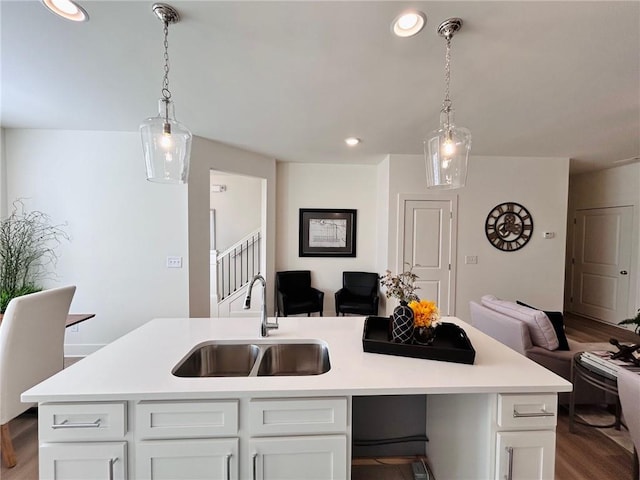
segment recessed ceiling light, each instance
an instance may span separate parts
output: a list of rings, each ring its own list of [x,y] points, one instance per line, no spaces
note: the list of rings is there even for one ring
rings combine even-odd
[[[354,137],[349,137],[345,139],[345,143],[349,146],[355,146],[362,142],[361,141],[359,138]]]
[[[68,20],[79,22],[88,21],[89,17],[86,11],[82,7],[72,0],[42,0],[42,3],[52,12]]]
[[[409,10],[402,13],[397,17],[394,20],[392,24],[392,30],[394,34],[400,37],[409,37],[415,35],[421,31],[425,25],[427,20],[426,16],[423,12],[416,10]]]

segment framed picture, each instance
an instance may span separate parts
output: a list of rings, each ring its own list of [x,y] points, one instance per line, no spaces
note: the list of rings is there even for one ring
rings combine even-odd
[[[356,257],[356,240],[357,210],[351,209],[299,209],[299,257]]]

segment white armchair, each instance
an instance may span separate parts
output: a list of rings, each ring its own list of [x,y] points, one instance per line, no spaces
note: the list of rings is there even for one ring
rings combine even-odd
[[[640,480],[640,468],[638,464],[638,452],[640,449],[640,374],[622,369],[618,373],[617,381],[619,397],[622,409],[622,413],[634,445],[634,476]]]
[[[2,460],[8,468],[16,465],[16,458],[8,426],[8,422],[28,409],[33,404],[21,403],[20,396],[23,392],[61,370],[64,363],[64,345],[65,323],[76,287],[68,286],[43,291],[15,298],[10,301],[0,325],[0,432],[2,451]]]

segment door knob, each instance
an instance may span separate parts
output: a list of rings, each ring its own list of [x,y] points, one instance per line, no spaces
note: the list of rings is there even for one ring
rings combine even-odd
[[[619,274],[623,275],[627,275],[629,273],[625,270],[623,270],[619,272],[621,273]]]

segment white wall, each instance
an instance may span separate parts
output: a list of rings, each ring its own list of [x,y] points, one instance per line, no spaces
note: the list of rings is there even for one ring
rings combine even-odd
[[[395,266],[398,193],[426,193],[422,155],[391,155],[378,166],[277,163],[273,159],[198,137],[194,138],[190,184],[186,186],[157,185],[146,181],[137,133],[47,131],[6,129],[4,138],[8,203],[18,197],[29,197],[28,207],[45,211],[56,221],[68,221],[72,241],[61,247],[57,278],[46,286],[74,283],[79,286],[71,310],[97,313],[96,318],[84,323],[77,333],[68,332],[66,342],[80,352],[110,341],[156,316],[209,316],[209,173],[211,169],[262,178],[261,200],[267,205],[260,218],[266,228],[263,248],[269,289],[268,298],[273,299],[273,271],[305,268],[313,271],[313,284],[325,292],[325,315],[334,315],[333,293],[340,287],[342,270],[384,271]],[[488,292],[551,309],[562,309],[568,180],[568,159],[471,157],[468,185],[459,192],[457,316],[468,320],[468,301]],[[298,208],[353,208],[358,210],[357,258],[298,258]],[[485,216],[496,204],[513,200],[526,206],[534,217],[534,236],[527,246],[518,252],[504,253],[493,248],[484,237]],[[181,255],[185,259],[183,269],[165,269],[166,255]],[[464,265],[464,255],[478,255],[478,265]],[[542,240],[541,231],[556,232],[554,240]],[[637,164],[633,170],[623,171],[623,176],[638,175]]]
[[[478,300],[485,293],[511,300],[521,300],[542,308],[560,310],[563,304],[564,269],[569,159],[555,158],[482,157],[474,156],[469,159],[469,172],[466,188],[450,192],[458,194],[458,222],[456,316],[469,321],[469,300]],[[486,238],[484,227],[487,215],[495,205],[509,201],[520,203],[532,214],[534,225],[533,237],[525,247],[515,252],[502,252],[493,247]],[[391,155],[389,171],[389,198],[388,263],[391,269],[396,268],[397,220],[397,202],[399,193],[433,193],[427,190],[423,157],[419,155]],[[464,258],[467,254],[479,257],[477,265],[465,265]],[[542,238],[542,231],[553,231],[555,238],[548,240]]]
[[[241,175],[226,174],[215,171],[211,171],[211,185],[225,185],[225,192],[211,193],[210,200],[210,208],[215,209],[216,219],[216,250],[222,252],[244,237],[260,228],[261,216],[262,180],[259,178]]]
[[[632,317],[640,306],[640,283],[638,279],[640,268],[640,163],[635,163],[601,171],[571,176],[569,184],[569,203],[567,252],[571,252],[571,240],[575,211],[579,209],[600,208],[629,205],[634,207],[634,220],[632,234],[632,265],[636,265],[635,271],[631,271],[630,285],[629,308],[628,314]],[[566,298],[568,299],[571,292],[569,275],[571,266],[568,259],[566,266],[567,270],[566,288]]]
[[[325,292],[324,305],[324,316],[335,316],[334,294],[342,285],[342,271],[363,271],[378,272],[377,258],[378,234],[378,195],[376,188],[378,181],[378,167],[373,165],[346,165],[285,163],[277,162],[278,183],[277,202],[278,221],[277,226],[276,271],[291,270],[311,270],[313,286]],[[357,210],[357,239],[356,258],[332,258],[298,257],[299,235],[299,208],[333,208]]]
[[[67,332],[66,341],[68,354],[87,353],[113,340],[155,317],[188,316],[187,187],[156,184],[146,181],[139,135],[134,133],[5,129],[8,205],[18,198],[25,198],[29,210],[40,210],[50,215],[54,222],[66,222],[71,241],[62,244],[58,250],[57,277],[46,282],[46,287],[74,284],[78,286],[71,308],[71,312],[93,312],[96,317],[80,325],[78,332]],[[183,256],[183,269],[166,269],[166,255]]]
[[[261,222],[264,240],[261,244],[265,278],[267,279],[267,298],[273,298],[273,285],[272,278],[275,264],[276,218],[275,208],[276,202],[276,159],[233,147],[194,135],[193,141],[188,193],[189,279],[189,316],[194,317],[210,317],[210,281],[209,261],[210,249],[209,210],[210,170],[217,170],[235,174],[253,176],[261,178],[261,203],[264,207],[261,213]],[[219,223],[219,228],[226,227]]]

